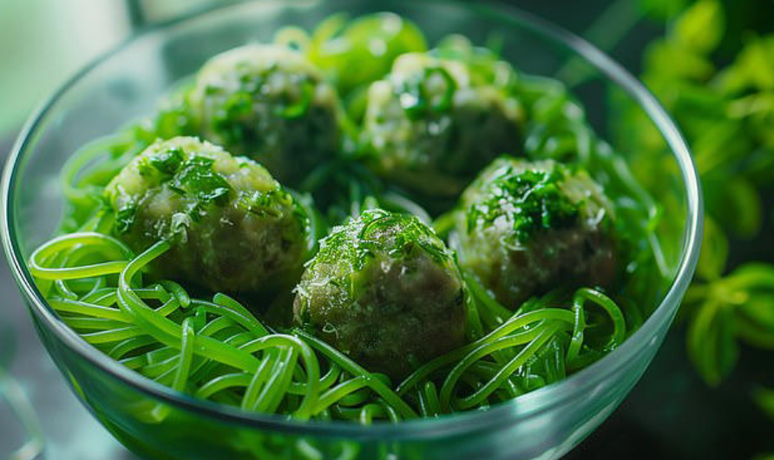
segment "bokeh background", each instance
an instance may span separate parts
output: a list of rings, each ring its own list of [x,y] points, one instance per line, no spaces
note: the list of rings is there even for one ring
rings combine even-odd
[[[722,381],[711,387],[695,372],[686,350],[686,320],[674,326],[656,359],[632,394],[603,426],[568,456],[572,459],[756,459],[774,451],[774,418],[759,407],[752,396],[760,387],[774,387],[774,354],[759,347],[740,345],[737,362]],[[4,159],[29,113],[85,63],[124,40],[136,29],[214,4],[213,0],[68,0],[0,0],[0,158]],[[39,343],[5,264],[0,264],[0,458],[6,458],[27,442],[26,457],[56,460],[118,460],[135,458],[116,442],[74,398]],[[681,13],[696,2],[687,0],[509,0],[510,4],[543,16],[585,37],[606,51],[636,75],[651,71],[654,44],[671,34]],[[774,176],[757,180],[752,186],[758,197],[732,202],[729,216],[749,216],[759,210],[756,232],[732,233],[728,260],[723,273],[749,260],[774,262]],[[774,33],[774,0],[720,0],[723,28],[711,56],[711,65],[721,67],[734,62],[741,49],[759,37]],[[763,54],[762,100],[770,105],[769,118],[763,118],[763,128],[774,134],[774,39],[768,55]],[[699,65],[675,55],[671,64],[689,73]],[[763,154],[774,156],[774,148]],[[774,294],[770,299],[774,311]]]

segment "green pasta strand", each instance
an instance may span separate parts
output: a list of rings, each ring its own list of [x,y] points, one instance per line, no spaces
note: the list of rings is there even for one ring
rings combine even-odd
[[[627,329],[622,309],[606,295],[584,287],[573,294],[570,308],[539,308],[532,299],[513,314],[499,304],[473,279],[466,277],[471,311],[486,310],[489,323],[500,325],[487,332],[482,323],[473,323],[481,336],[461,348],[423,365],[392,391],[389,382],[369,372],[327,344],[299,330],[292,335],[273,334],[250,311],[233,298],[217,292],[211,301],[191,298],[181,284],[163,280],[145,287],[132,281],[142,269],[170,248],[168,243],[161,241],[137,256],[111,238],[83,233],[52,241],[36,253],[36,260],[54,260],[63,251],[76,256],[59,260],[75,264],[80,258],[73,249],[92,242],[100,245],[98,250],[87,251],[106,260],[92,265],[121,264],[116,287],[111,287],[105,279],[115,272],[96,275],[104,280],[76,299],[52,296],[48,301],[87,340],[123,364],[174,389],[207,399],[227,391],[241,394],[243,410],[273,413],[283,408],[292,397],[301,397],[292,414],[299,418],[325,417],[331,407],[338,416],[369,425],[378,419],[396,421],[421,416],[434,416],[489,404],[489,399],[504,400],[524,393],[510,376],[561,330],[570,332],[566,357],[568,363],[582,362],[585,335],[587,303],[601,308],[610,319],[611,332],[606,350],[621,344]],[[52,269],[41,263],[43,279],[77,281],[96,277],[91,270],[68,271],[66,266]],[[476,382],[476,391],[466,396],[453,396],[458,381]],[[562,295],[546,296],[540,303],[558,304]],[[320,359],[327,360],[327,374],[319,376]],[[410,388],[418,388],[413,399],[402,398]],[[234,331],[220,340],[213,337],[230,329]],[[159,302],[158,307],[152,308],[146,302]],[[172,315],[184,314],[184,318],[173,320]],[[351,377],[341,381],[342,371]],[[166,411],[157,408],[158,417]]]

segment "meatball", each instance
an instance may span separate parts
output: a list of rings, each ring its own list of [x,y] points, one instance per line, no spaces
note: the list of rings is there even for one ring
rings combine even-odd
[[[339,147],[340,133],[340,105],[335,90],[323,81],[321,73],[299,52],[283,46],[253,44],[230,50],[216,56],[206,63],[198,73],[190,98],[190,103],[200,135],[236,154],[248,156],[261,163],[281,181],[294,181],[309,169],[332,157]]]
[[[486,166],[491,160],[521,144],[522,109],[519,103],[506,88],[477,77],[469,65],[462,61],[436,57],[429,54],[409,53],[398,58],[387,78],[374,83],[369,87],[364,127],[365,136],[374,156],[374,165],[377,172],[409,189],[433,196],[448,196],[457,194],[473,179],[475,172]],[[506,67],[506,73],[514,71],[504,63],[499,63]]]
[[[296,290],[293,312],[295,322],[310,329],[333,346],[374,372],[383,372],[395,379],[405,376],[416,367],[463,344],[467,314],[462,281],[452,253],[434,233],[414,216],[390,213],[382,210],[370,210],[343,226],[335,227],[330,235],[322,240],[319,252],[309,263]]]
[[[501,157],[488,166],[462,195],[460,209],[456,214],[456,227],[459,238],[460,267],[474,275],[506,306],[514,308],[531,295],[549,290],[553,285],[567,280],[604,286],[612,282],[616,271],[611,207],[601,188],[585,171],[550,161],[530,162],[509,157]]]
[[[307,252],[308,218],[296,201],[262,166],[245,157],[233,157],[218,146],[190,137],[179,137],[153,144],[126,166],[109,184],[105,195],[115,217],[114,233],[138,253],[161,239],[171,242],[171,249],[155,262],[154,268],[160,276],[187,280],[215,291],[247,292],[273,288],[275,284],[294,281],[300,275]]]

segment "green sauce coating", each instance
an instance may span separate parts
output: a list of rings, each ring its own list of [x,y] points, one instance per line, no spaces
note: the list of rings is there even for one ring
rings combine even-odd
[[[138,253],[161,239],[172,242],[172,249],[156,262],[155,268],[162,276],[187,280],[215,291],[244,292],[262,290],[299,275],[307,249],[308,218],[296,201],[262,166],[245,157],[233,157],[220,147],[191,137],[179,137],[153,144],[121,170],[106,188],[106,200],[115,217],[113,232]]]
[[[510,83],[501,83],[481,74],[471,63],[451,57],[440,57],[430,53],[407,53],[395,60],[391,73],[385,79],[373,83],[369,89],[364,126],[365,137],[373,153],[375,169],[383,176],[415,191],[434,196],[450,196],[458,193],[473,179],[475,172],[487,165],[492,159],[521,145],[522,108],[509,88],[515,75],[512,68],[499,61],[502,77],[497,77]]]
[[[237,154],[248,156],[258,161],[281,181],[292,181],[299,178],[306,171],[333,157],[339,148],[341,133],[340,104],[335,90],[324,81],[320,71],[299,52],[284,46],[252,44],[233,49],[216,56],[206,63],[198,73],[190,98],[190,103],[199,133],[205,138]]]
[[[615,275],[615,247],[612,231],[612,208],[600,187],[585,172],[549,160],[533,162],[503,156],[486,168],[462,195],[459,209],[456,213],[456,226],[459,237],[459,254],[461,267],[477,276],[485,287],[491,290],[500,302],[513,308],[528,297],[569,281],[606,285],[611,283]]]
[[[310,262],[297,288],[293,310],[295,322],[309,328],[326,341],[372,371],[383,372],[393,378],[402,378],[416,367],[463,344],[467,313],[461,276],[452,253],[430,228],[423,224],[414,216],[390,213],[382,210],[368,210],[347,224],[334,228],[330,235],[322,240],[319,253]]]

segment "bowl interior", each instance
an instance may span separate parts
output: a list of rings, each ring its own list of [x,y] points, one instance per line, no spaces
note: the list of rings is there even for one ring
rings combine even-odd
[[[159,26],[138,35],[85,69],[60,90],[30,121],[11,156],[4,177],[4,202],[3,240],[17,279],[42,329],[49,331],[44,339],[56,342],[107,375],[114,385],[124,385],[149,399],[160,400],[203,417],[214,417],[247,426],[281,430],[300,429],[316,434],[392,438],[431,437],[470,429],[474,422],[478,427],[519,423],[523,434],[545,429],[547,421],[556,420],[558,407],[568,408],[579,395],[594,399],[597,392],[611,391],[613,396],[582,409],[588,414],[572,416],[576,419],[564,432],[550,431],[544,446],[571,446],[602,421],[629,390],[650,361],[672,319],[695,266],[701,229],[701,204],[697,181],[687,148],[670,120],[647,92],[631,76],[585,42],[542,21],[509,8],[444,1],[267,1],[232,5]],[[419,24],[431,44],[449,33],[462,33],[479,45],[496,36],[503,42],[502,55],[523,72],[575,81],[580,74],[588,77],[571,90],[586,109],[587,117],[598,134],[631,165],[634,173],[672,215],[653,230],[660,236],[666,264],[673,282],[654,293],[650,319],[620,349],[562,383],[542,389],[485,413],[457,415],[435,420],[366,429],[342,424],[307,424],[302,427],[278,418],[240,412],[178,394],[139,376],[100,355],[58,321],[41,298],[24,263],[32,249],[50,237],[63,214],[64,201],[57,176],[67,158],[82,144],[113,132],[131,120],[149,113],[172,84],[194,73],[211,55],[251,41],[269,41],[280,26],[297,25],[309,30],[330,14],[345,11],[353,16],[381,10],[395,11]],[[625,136],[613,135],[611,127],[616,115],[611,102],[623,100],[640,112],[666,144],[662,155],[648,160],[667,163],[673,174],[653,180],[637,164],[625,147]]]

